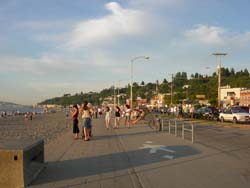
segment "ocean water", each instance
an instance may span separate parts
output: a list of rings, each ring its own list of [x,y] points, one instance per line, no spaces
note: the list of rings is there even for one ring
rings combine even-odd
[[[0,112],[13,113],[17,113],[15,112],[21,113],[32,112],[39,113],[43,113],[43,109],[39,108],[26,107],[26,106],[24,107],[20,107],[4,108],[0,108]]]

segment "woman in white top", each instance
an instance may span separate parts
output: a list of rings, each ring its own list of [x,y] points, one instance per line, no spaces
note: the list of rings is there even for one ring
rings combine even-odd
[[[91,120],[91,116],[93,112],[93,110],[89,107],[87,102],[84,102],[84,103],[81,108],[80,111],[83,121],[83,137],[85,141],[89,141],[91,134],[91,127],[92,129]]]
[[[131,110],[129,105],[125,105],[125,119],[124,126],[130,128],[131,120]]]
[[[110,126],[111,114],[110,108],[107,106],[105,112],[106,110],[105,121],[107,130],[108,129],[110,129]]]

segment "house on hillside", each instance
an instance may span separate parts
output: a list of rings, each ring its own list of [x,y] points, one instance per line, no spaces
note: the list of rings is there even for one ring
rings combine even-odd
[[[242,89],[240,93],[240,105],[243,106],[250,106],[250,89],[249,88],[247,89]]]
[[[64,94],[63,97],[71,97],[71,94]]]
[[[245,89],[246,88],[231,88],[228,84],[227,86],[221,87],[221,96],[220,100],[223,105],[223,106],[234,105],[239,105],[240,103],[241,95],[241,91]]]

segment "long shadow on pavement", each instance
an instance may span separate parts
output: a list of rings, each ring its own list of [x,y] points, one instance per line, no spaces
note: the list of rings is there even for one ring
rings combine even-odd
[[[199,154],[200,152],[194,148],[190,146],[184,145],[179,145],[175,146],[166,146],[164,150],[158,150],[154,153],[150,152],[150,149],[141,149],[124,152],[115,153],[93,157],[83,158],[72,160],[61,161],[55,162],[51,162],[47,164],[47,168],[43,171],[33,185],[37,185],[60,181],[64,180],[68,180],[81,177],[84,177],[101,174],[113,172],[121,170],[125,170],[134,167],[138,167],[170,160],[169,158],[166,158],[166,155],[171,156],[175,159],[189,156]],[[175,153],[167,151],[167,150],[171,150]]]
[[[135,136],[139,136],[139,135],[143,136],[144,135],[155,134],[159,133],[159,131],[155,131],[149,130],[150,131],[146,131],[131,133],[118,133],[111,135],[94,135],[94,140],[99,140],[106,139],[117,138],[117,136],[122,137]]]

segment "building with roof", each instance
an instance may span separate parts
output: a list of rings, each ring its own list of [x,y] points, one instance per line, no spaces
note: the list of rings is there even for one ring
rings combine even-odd
[[[240,106],[250,106],[250,89],[242,89],[240,93]]]

